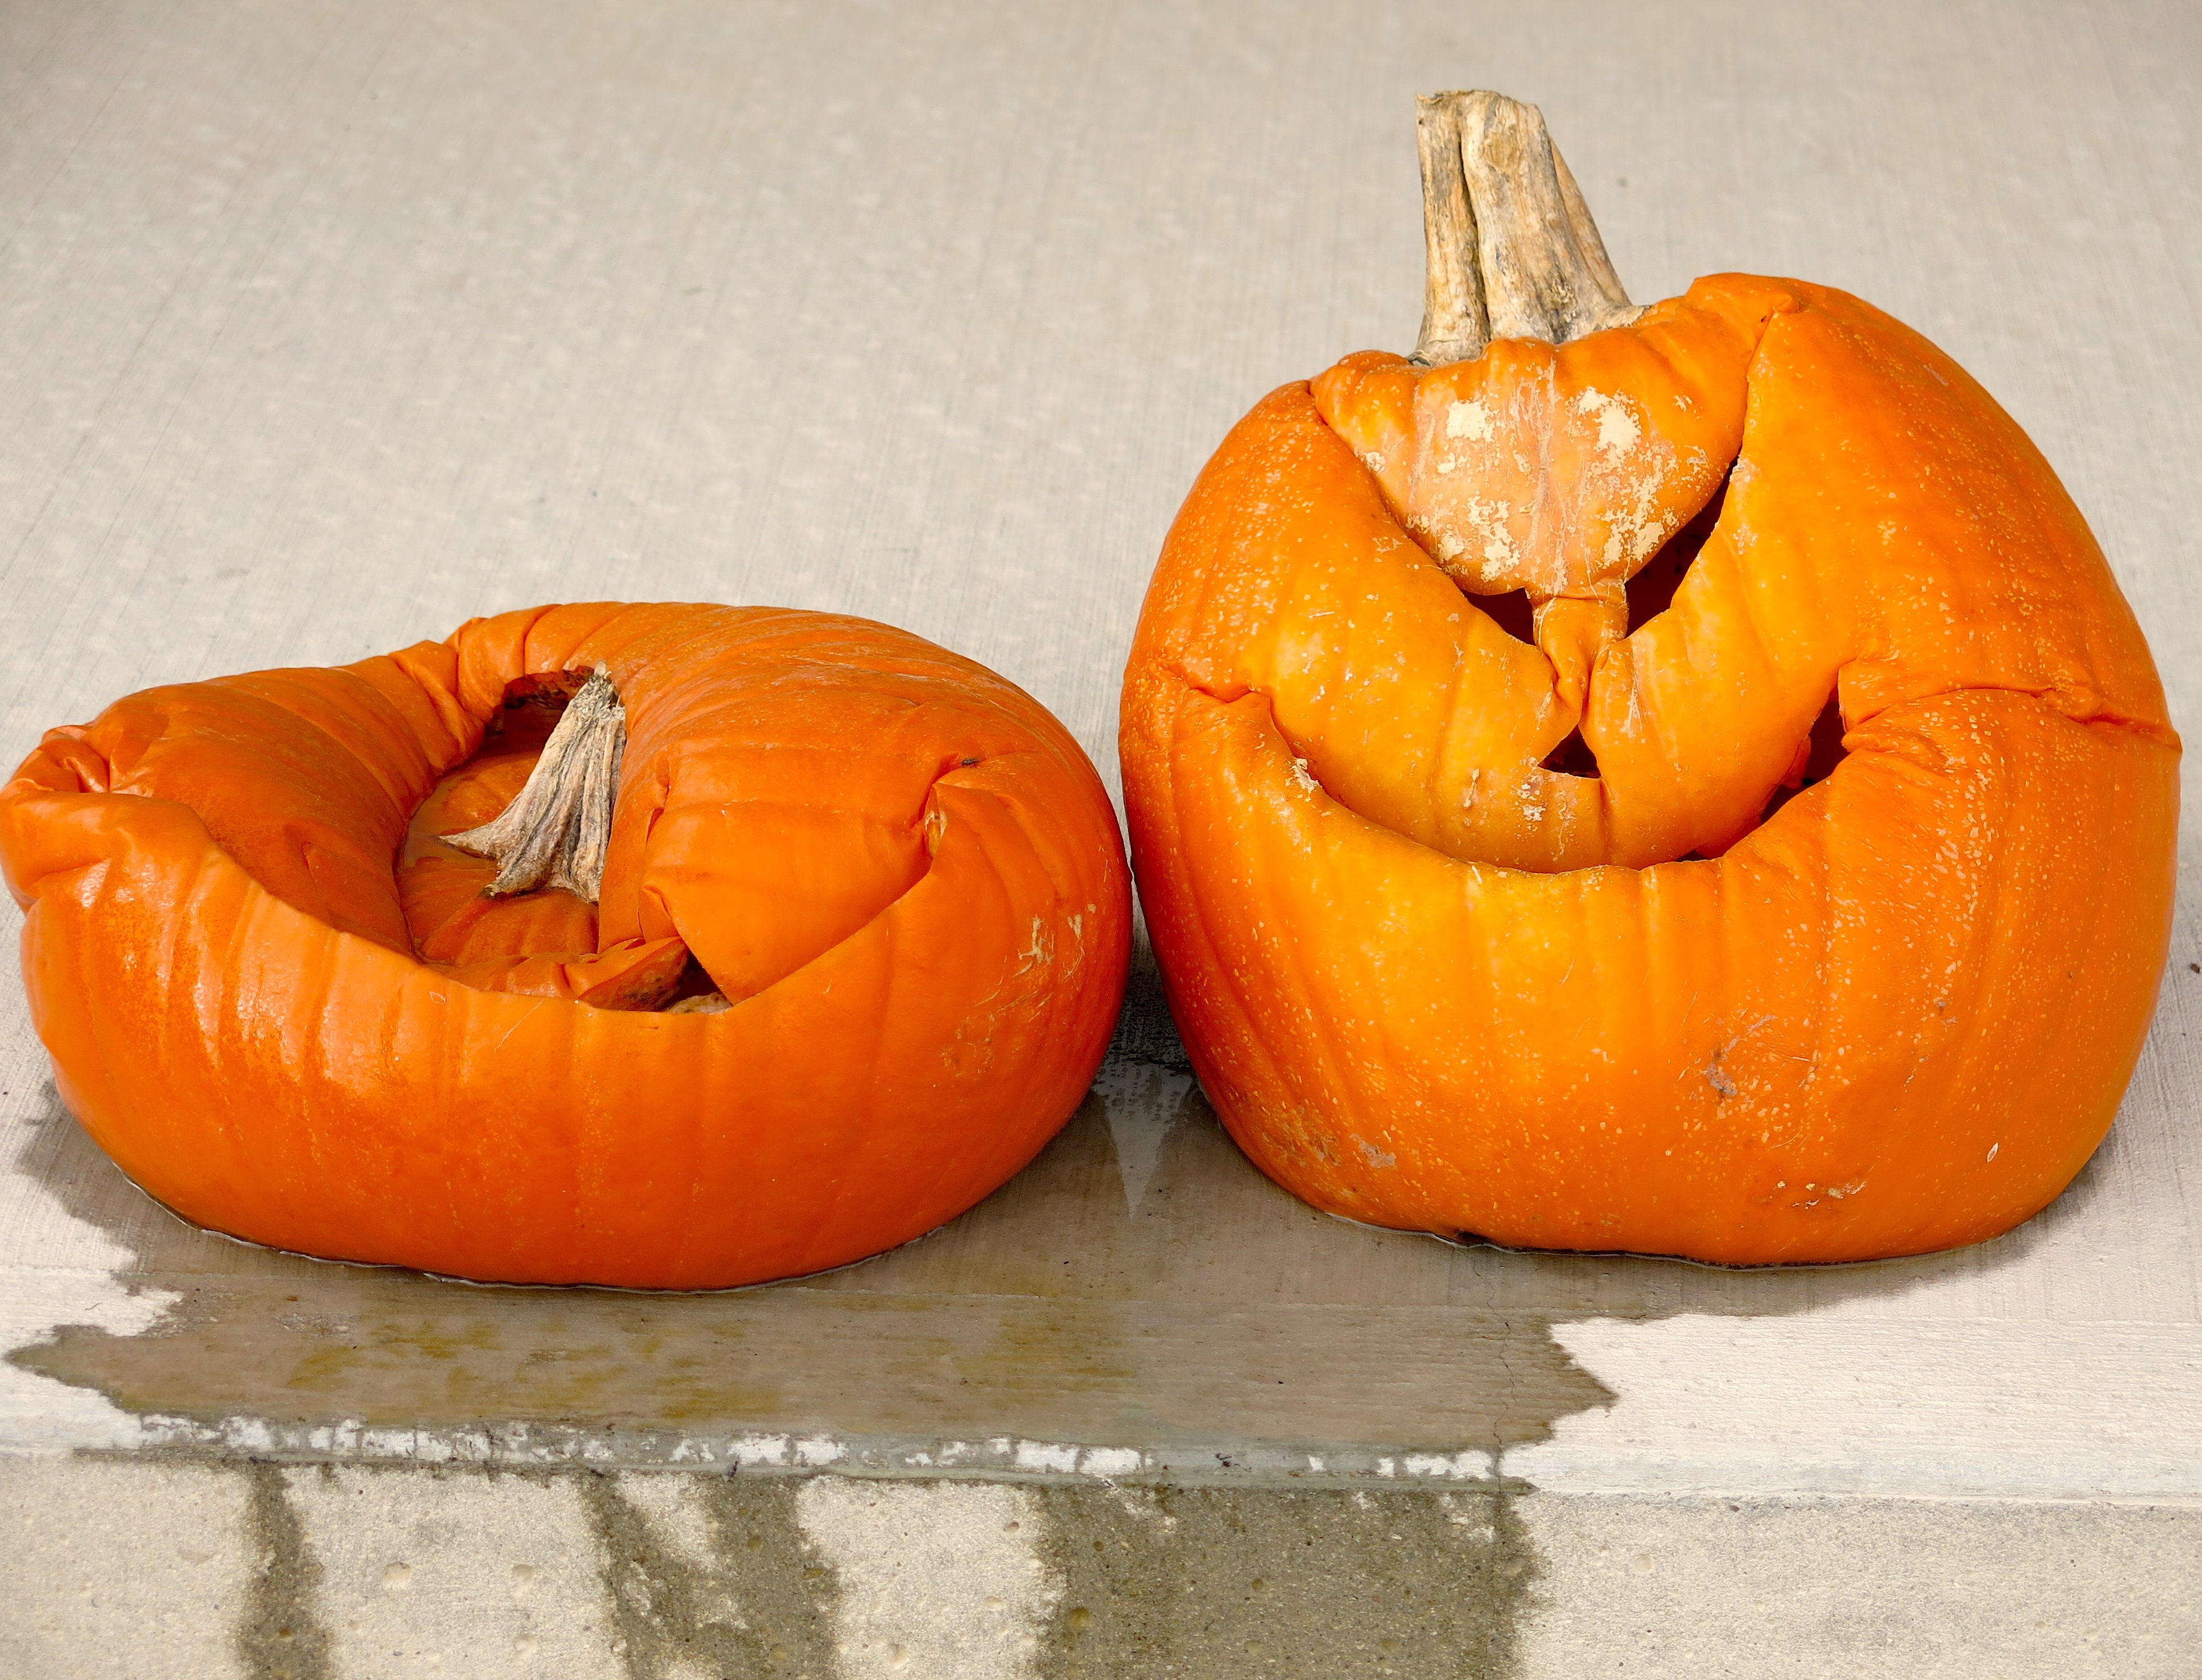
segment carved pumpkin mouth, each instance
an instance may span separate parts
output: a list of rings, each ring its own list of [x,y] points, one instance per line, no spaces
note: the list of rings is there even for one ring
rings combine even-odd
[[[1689,750],[1715,749],[1699,773],[1674,774],[1681,742],[1657,702],[1718,637],[1723,577],[1749,562],[1758,471],[1745,435],[1751,368],[1773,311],[1676,309],[1567,345],[1502,340],[1471,360],[1425,370],[1396,356],[1351,356],[1311,385],[1316,414],[1358,458],[1400,542],[1384,551],[1396,560],[1353,599],[1308,606],[1298,661],[1272,666],[1261,685],[1310,774],[1357,809],[1454,857],[1541,872],[1720,855],[1802,781],[1807,737],[1834,696],[1839,662],[1822,656],[1810,681],[1791,681],[1775,706],[1725,707],[1726,739],[1694,733]],[[1357,715],[1328,655],[1339,634],[1375,640],[1404,614],[1443,614],[1428,653],[1445,663],[1447,715],[1426,720],[1423,743]],[[1420,566],[1443,574],[1452,590],[1415,590],[1398,570]],[[1419,745],[1437,761],[1410,764]]]
[[[1569,178],[1528,107],[1474,94],[1427,105],[1422,128],[1433,256],[1423,342],[1414,356],[1351,355],[1307,387],[1314,415],[1356,460],[1335,497],[1365,528],[1350,565],[1329,566],[1309,552],[1204,687],[1220,698],[1262,693],[1306,776],[1357,813],[1456,859],[1545,872],[1716,857],[1831,775],[1844,756],[1839,731],[1870,722],[1889,702],[1972,688],[2032,691],[2065,717],[2162,730],[2146,689],[2125,692],[2083,669],[2085,596],[2107,579],[2060,490],[2042,499],[1989,463],[2030,448],[1955,364],[1893,324],[1821,290],[1727,279],[1647,309],[1628,304]],[[1959,435],[1940,496],[1911,495],[1897,461]],[[1978,503],[1974,552],[1952,543],[1952,505]]]

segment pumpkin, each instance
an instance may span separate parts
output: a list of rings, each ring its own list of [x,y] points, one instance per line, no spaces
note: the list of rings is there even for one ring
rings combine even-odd
[[[148,690],[47,737],[0,796],[0,861],[26,914],[21,955],[33,1014],[68,1105],[130,1178],[188,1219],[280,1248],[493,1280],[700,1289],[837,1266],[915,1237],[977,1202],[1027,1163],[1081,1101],[1114,1026],[1129,955],[1129,888],[1110,801],[1076,743],[1035,701],[986,668],[904,632],[846,617],[727,607],[587,605],[521,611],[468,623],[449,639],[334,669],[279,670]]]
[[[2111,1125],[2149,1021],[2170,937],[2180,749],[2146,643],[2081,516],[2022,430],[1946,355],[1857,297],[1803,282],[1723,273],[1646,309],[1628,303],[1577,190],[1534,109],[1478,92],[1421,102],[1429,281],[1417,354],[1359,353],[1257,403],[1202,471],[1162,549],[1128,660],[1120,737],[1135,872],[1170,1005],[1203,1084],[1229,1131],[1263,1172],[1316,1207],[1363,1222],[1527,1248],[1638,1252],[1735,1264],[1855,1260],[1969,1244],[2025,1220],[2071,1180]]]

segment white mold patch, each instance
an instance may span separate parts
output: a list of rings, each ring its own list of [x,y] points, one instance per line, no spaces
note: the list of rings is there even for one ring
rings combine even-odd
[[[1493,423],[1488,409],[1480,400],[1455,401],[1450,405],[1446,417],[1445,435],[1450,439],[1465,439],[1474,442],[1487,441],[1493,434]]]
[[[1575,405],[1579,412],[1596,418],[1599,427],[1599,449],[1610,463],[1628,456],[1642,439],[1642,426],[1629,402],[1623,397],[1587,390],[1580,395]]]

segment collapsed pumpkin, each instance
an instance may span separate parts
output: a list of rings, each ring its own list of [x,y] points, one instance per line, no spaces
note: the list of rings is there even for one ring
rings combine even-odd
[[[2170,933],[2179,750],[2146,643],[2081,517],[2021,430],[1947,357],[1898,322],[1839,291],[1726,274],[1647,309],[1631,307],[1534,109],[1471,93],[1422,102],[1429,285],[1418,355],[1361,354],[1267,397],[1233,430],[1196,483],[1159,559],[1128,664],[1121,738],[1135,870],[1172,1008],[1209,1097],[1256,1163],[1315,1206],[1370,1223],[1532,1248],[1650,1252],[1731,1263],[1859,1260],[1972,1242],[2026,1219],[2070,1182],[2110,1125],[2150,1018]]]
[[[149,690],[119,702],[88,726],[53,731],[0,795],[0,861],[26,915],[22,951],[32,1011],[66,1101],[121,1167],[156,1197],[200,1224],[282,1248],[491,1279],[691,1288],[742,1283],[838,1266],[912,1238],[975,1203],[1027,1163],[1081,1100],[1115,1022],[1128,955],[1128,887],[1110,802],[1075,742],[1033,699],[974,663],[886,626],[815,614],[710,606],[540,608],[469,623],[448,640],[333,670],[284,670]]]

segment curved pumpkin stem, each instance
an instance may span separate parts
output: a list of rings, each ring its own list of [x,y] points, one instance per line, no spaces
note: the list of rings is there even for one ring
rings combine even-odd
[[[600,666],[568,702],[520,794],[499,816],[486,825],[439,837],[461,851],[492,859],[500,865],[499,874],[484,891],[490,898],[513,896],[545,886],[566,890],[592,903],[598,897],[615,810],[626,736],[624,707],[603,667]]]
[[[1428,253],[1424,319],[1412,361],[1427,367],[1475,358],[1493,338],[1534,338],[1557,344],[1635,320],[1645,311],[1629,303],[1575,180],[1552,144],[1538,109],[1487,91],[1445,92],[1419,97],[1417,119]]]

